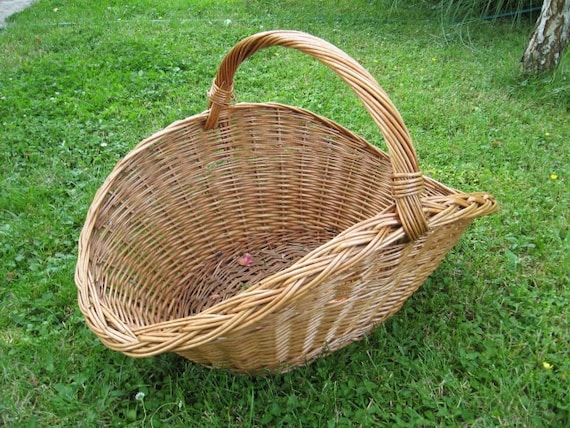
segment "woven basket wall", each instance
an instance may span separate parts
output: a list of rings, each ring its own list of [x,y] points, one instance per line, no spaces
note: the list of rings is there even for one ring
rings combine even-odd
[[[223,60],[210,93],[211,106],[207,111],[175,123],[142,142],[121,160],[96,194],[80,237],[76,279],[80,306],[89,326],[107,347],[138,358],[172,351],[196,362],[215,367],[251,372],[290,370],[360,338],[400,308],[408,297],[423,283],[474,218],[497,210],[495,199],[486,193],[464,194],[421,174],[409,135],[395,107],[371,75],[341,50],[315,37],[300,32],[278,31],[256,34],[238,43]],[[336,123],[303,109],[275,103],[232,103],[233,77],[240,63],[260,49],[278,45],[296,49],[313,56],[334,70],[360,97],[385,138],[389,155]]]

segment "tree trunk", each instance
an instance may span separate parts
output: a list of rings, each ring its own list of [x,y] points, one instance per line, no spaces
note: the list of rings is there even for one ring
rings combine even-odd
[[[570,0],[544,0],[540,16],[537,21],[535,28],[521,60],[523,71],[528,74],[539,74],[553,70],[559,62],[563,52],[570,40]]]

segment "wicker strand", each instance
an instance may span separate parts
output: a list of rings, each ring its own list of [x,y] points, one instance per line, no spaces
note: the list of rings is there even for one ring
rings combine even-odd
[[[210,89],[207,94],[211,105],[216,105],[222,107],[227,106],[233,97],[233,85],[230,85],[228,89],[218,86],[214,80]]]

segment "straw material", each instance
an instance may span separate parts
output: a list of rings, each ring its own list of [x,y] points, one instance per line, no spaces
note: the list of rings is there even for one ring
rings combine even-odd
[[[238,43],[223,60],[209,94],[211,107],[201,114],[176,122],[144,141],[121,160],[98,191],[88,213],[80,239],[76,277],[80,306],[88,325],[107,347],[139,358],[171,351],[208,366],[248,372],[286,371],[354,342],[397,311],[435,268],[474,218],[494,212],[498,204],[486,193],[464,194],[421,174],[410,136],[397,110],[372,76],[350,57],[329,43],[301,32],[275,31],[256,34]],[[277,45],[297,49],[314,57],[333,69],[358,95],[383,134],[389,155],[336,123],[303,109],[275,103],[229,103],[233,98],[233,76],[240,63],[260,49]]]

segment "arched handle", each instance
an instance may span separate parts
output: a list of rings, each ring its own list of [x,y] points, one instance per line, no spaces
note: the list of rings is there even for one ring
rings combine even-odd
[[[393,170],[392,179],[392,191],[398,213],[405,233],[411,240],[416,240],[428,230],[427,220],[422,209],[420,196],[423,191],[423,176],[419,170],[417,156],[408,131],[401,116],[387,95],[370,73],[351,57],[335,46],[321,39],[306,33],[295,31],[267,31],[250,36],[237,43],[222,60],[211,89],[208,94],[210,100],[209,113],[204,129],[211,129],[216,126],[220,113],[229,103],[233,94],[234,75],[239,65],[258,50],[275,46],[281,46],[296,49],[310,55],[329,67],[346,82],[362,101],[374,121],[378,126],[386,142]]]

